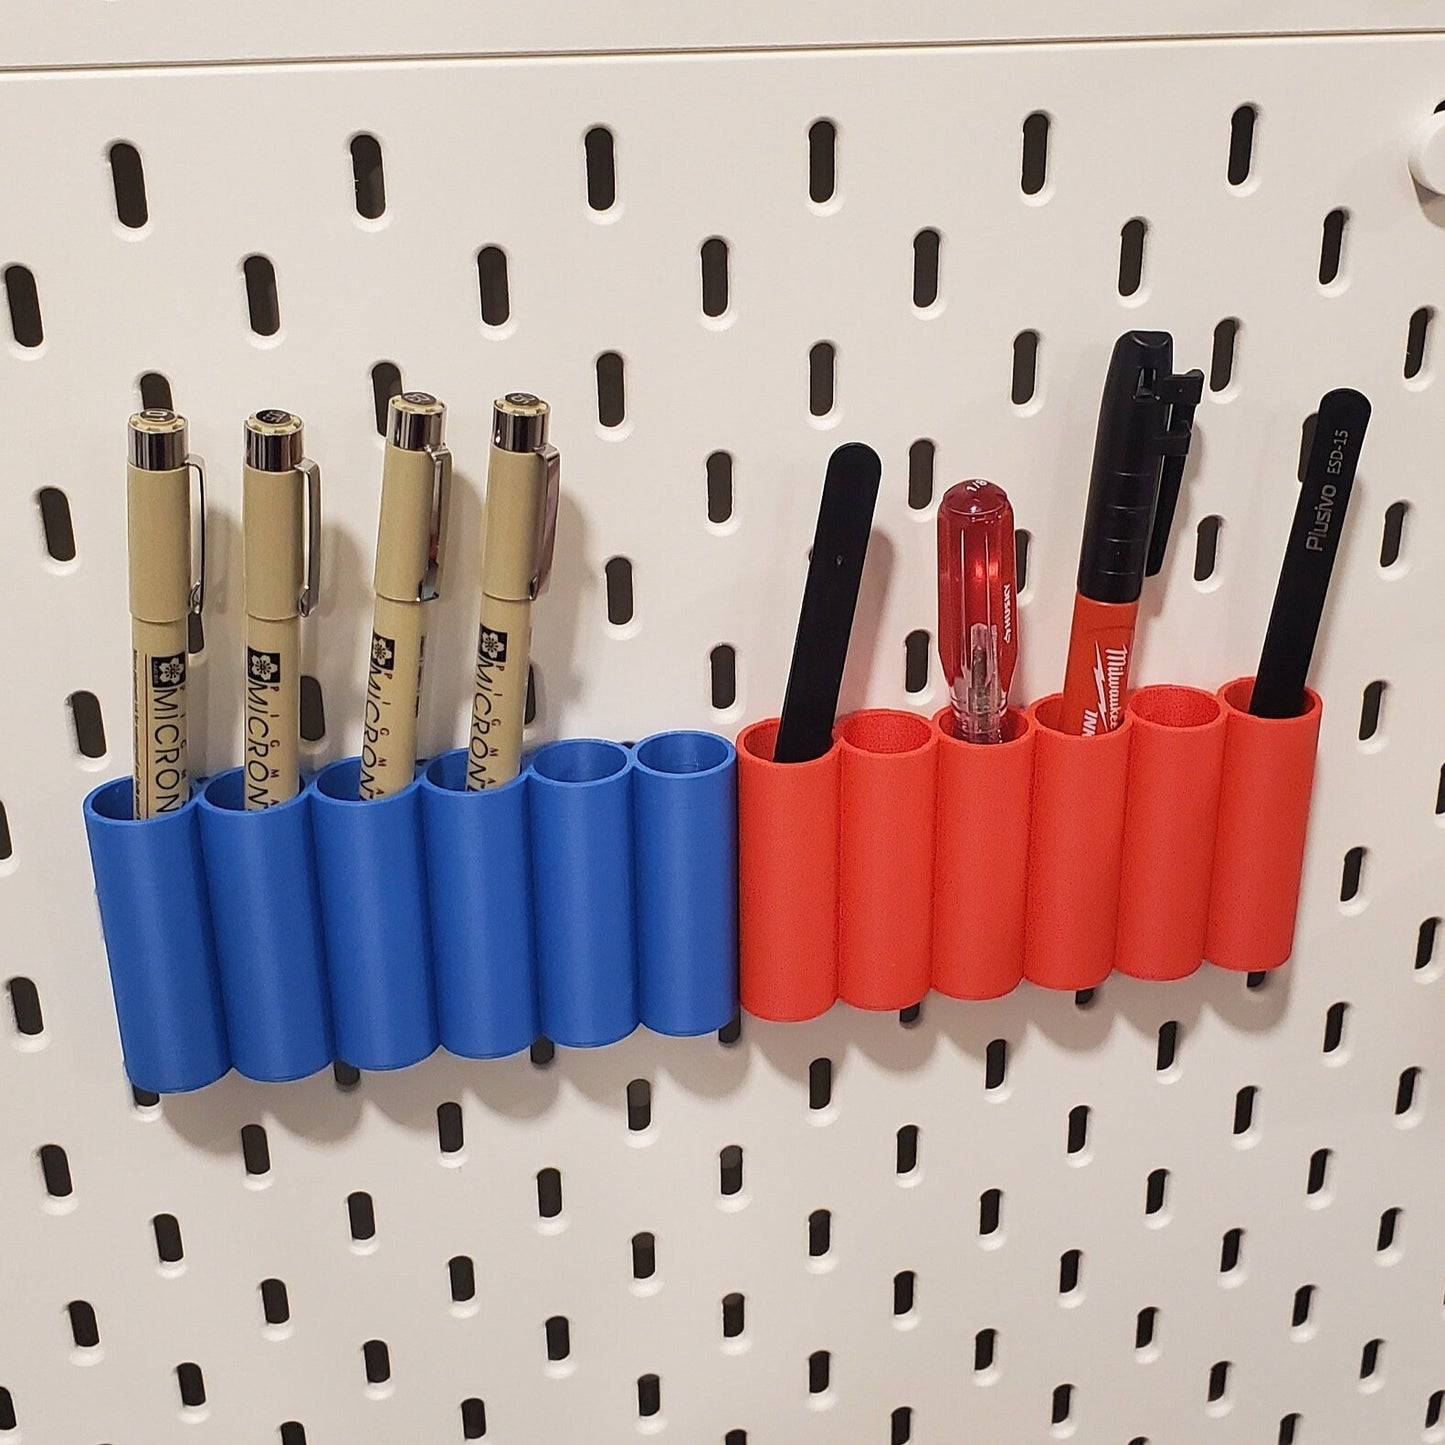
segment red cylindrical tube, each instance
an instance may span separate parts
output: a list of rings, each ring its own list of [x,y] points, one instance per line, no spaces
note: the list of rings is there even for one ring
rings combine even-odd
[[[1126,705],[1133,724],[1123,842],[1115,963],[1120,972],[1143,979],[1175,980],[1193,973],[1203,962],[1225,733],[1225,716],[1219,701],[1209,692],[1182,686],[1151,686],[1136,691]]]
[[[1097,986],[1113,967],[1125,804],[1132,721],[1126,713],[1119,728],[1087,737],[1060,729],[1060,696],[1056,694],[1037,701],[1029,711],[1036,724],[1025,938],[1025,977],[1036,984],[1055,989],[1078,990]]]
[[[1219,966],[1240,971],[1264,971],[1282,965],[1292,953],[1322,706],[1319,695],[1306,688],[1306,711],[1292,719],[1255,718],[1248,711],[1254,679],[1244,677],[1228,684],[1217,694],[1227,717],[1216,849],[1204,956]]]
[[[932,986],[939,991],[959,999],[999,998],[1017,986],[1023,975],[1027,862],[1035,728],[1030,715],[1012,708],[1004,715],[1003,740],[996,744],[969,743],[957,737],[953,709],[945,708],[933,718],[938,740],[933,917]]]
[[[822,757],[803,763],[781,764],[772,761],[779,722],[776,718],[750,725],[738,737],[740,999],[744,1009],[760,1018],[781,1021],[803,1021],[825,1012],[837,999],[838,847],[840,792],[840,750],[836,744]]]
[[[937,736],[926,717],[888,710],[868,710],[844,718],[835,730],[841,759],[841,792],[839,870],[839,997],[858,1008],[882,1010],[904,1008],[919,1001],[929,989],[934,849],[934,818]]]
[[[1138,603],[1104,603],[1076,593],[1064,690],[1059,700],[1056,718],[1058,729],[1066,733],[1091,735],[1117,729],[1123,721],[1129,671],[1132,660]]]

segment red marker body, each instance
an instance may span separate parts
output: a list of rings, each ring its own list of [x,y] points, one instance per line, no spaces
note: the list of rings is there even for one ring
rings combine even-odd
[[[1138,603],[1113,603],[1096,601],[1081,594],[1076,594],[1063,694],[1059,706],[1057,721],[1059,729],[1088,736],[1115,730],[1122,722],[1133,650]]]

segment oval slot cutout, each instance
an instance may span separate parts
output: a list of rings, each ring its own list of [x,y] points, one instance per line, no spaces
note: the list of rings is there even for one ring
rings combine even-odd
[[[810,126],[808,133],[809,171],[809,196],[813,203],[820,205],[825,204],[833,198],[836,188],[836,152],[837,130],[833,121],[820,118]]]
[[[480,311],[482,322],[489,327],[500,327],[510,319],[510,295],[508,262],[506,252],[493,244],[479,249],[476,257],[478,276]]]
[[[729,274],[729,244],[721,237],[712,237],[704,242],[700,251],[702,311],[707,318],[720,318],[728,310],[730,285]]]
[[[1022,124],[1021,188],[1026,196],[1037,196],[1047,183],[1050,118],[1042,111],[1030,114]]]
[[[349,142],[353,173],[355,205],[358,215],[367,220],[379,219],[386,210],[385,180],[381,144],[373,134],[359,133]]]
[[[247,295],[249,322],[252,332],[259,336],[268,337],[276,334],[280,327],[278,290],[274,265],[267,256],[254,254],[244,259],[243,270]]]
[[[148,208],[142,159],[137,148],[128,142],[116,142],[109,148],[108,157],[111,170],[117,218],[123,226],[133,229],[144,227],[148,219]]]
[[[587,130],[584,140],[588,205],[595,211],[604,212],[612,208],[616,200],[615,146],[612,132],[607,127],[597,126]]]
[[[37,348],[42,344],[44,337],[37,287],[33,273],[25,265],[13,264],[5,267],[4,280],[12,336],[17,345],[29,349]]]

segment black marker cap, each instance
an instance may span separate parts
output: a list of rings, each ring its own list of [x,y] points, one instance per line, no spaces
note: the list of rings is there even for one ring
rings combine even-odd
[[[1130,331],[1116,340],[1102,397],[1078,573],[1078,592],[1096,601],[1125,604],[1138,599],[1147,570],[1157,572],[1173,513],[1172,502],[1189,444],[1194,410],[1202,392],[1202,372],[1172,373],[1172,336],[1166,332]],[[1156,537],[1156,515],[1165,460],[1169,458],[1173,492]]]

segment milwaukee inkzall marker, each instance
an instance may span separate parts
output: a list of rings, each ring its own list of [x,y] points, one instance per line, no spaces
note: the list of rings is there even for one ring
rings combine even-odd
[[[1182,374],[1172,373],[1172,338],[1169,333],[1134,331],[1121,336],[1115,344],[1102,398],[1084,527],[1064,690],[1057,719],[1060,730],[1088,735],[1114,730],[1122,721],[1133,651],[1138,604],[1145,576],[1159,572],[1190,441],[1194,408],[1202,395],[1203,373],[1197,370]]]

